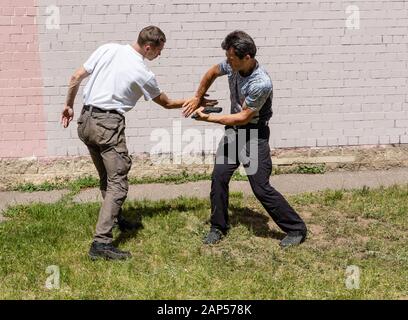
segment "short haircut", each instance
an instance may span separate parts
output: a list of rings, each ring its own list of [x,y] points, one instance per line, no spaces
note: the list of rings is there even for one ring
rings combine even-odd
[[[250,55],[251,59],[255,57],[257,50],[256,46],[253,39],[246,33],[244,31],[236,30],[227,35],[223,42],[222,42],[221,46],[223,50],[228,50],[231,48],[233,48],[236,56],[242,60],[246,55]]]
[[[166,42],[166,37],[162,30],[159,28],[155,26],[149,26],[142,29],[139,34],[137,42],[140,46],[142,46],[146,44],[149,44],[155,47],[159,47],[161,44]]]

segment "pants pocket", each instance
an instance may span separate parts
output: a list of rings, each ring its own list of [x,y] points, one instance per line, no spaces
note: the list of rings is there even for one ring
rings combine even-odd
[[[85,135],[85,130],[87,123],[88,118],[84,116],[84,113],[81,113],[81,114],[77,121],[77,132],[78,136],[82,142],[83,141],[86,145],[88,143],[89,139],[88,140],[86,133]]]
[[[102,121],[97,121],[96,124],[96,142],[100,145],[104,145],[106,146],[113,145],[117,144],[118,136],[119,121],[116,119],[105,119]]]
[[[117,152],[118,157],[117,166],[117,170],[118,174],[122,175],[126,175],[130,170],[132,163],[132,161],[130,157],[127,153],[119,152]]]

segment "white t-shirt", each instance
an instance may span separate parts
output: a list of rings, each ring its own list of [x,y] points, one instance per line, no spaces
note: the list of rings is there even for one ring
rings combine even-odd
[[[83,91],[83,100],[85,105],[91,105],[106,110],[116,110],[121,113],[125,113],[133,108],[142,95],[147,100],[154,99],[161,93],[154,75],[148,68],[144,62],[143,57],[132,46],[111,43],[100,46],[83,65],[86,71],[91,74],[90,78]]]

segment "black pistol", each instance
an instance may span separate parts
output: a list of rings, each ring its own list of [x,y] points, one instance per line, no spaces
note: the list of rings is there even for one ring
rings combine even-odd
[[[221,107],[206,107],[201,111],[206,114],[213,113],[219,113],[223,110],[222,109]],[[191,118],[194,119],[198,119],[197,114],[193,114]]]

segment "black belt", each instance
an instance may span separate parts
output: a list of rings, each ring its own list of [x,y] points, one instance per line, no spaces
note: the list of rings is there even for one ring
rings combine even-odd
[[[115,110],[105,110],[98,108],[94,106],[86,105],[84,105],[83,109],[87,111],[91,111],[90,110],[92,106],[92,112],[97,113],[111,113],[115,114],[122,115],[122,114]]]
[[[233,130],[242,129],[260,129],[264,128],[268,126],[268,121],[261,121],[256,124],[249,123],[245,125],[237,126],[225,126],[225,129],[235,129]]]

